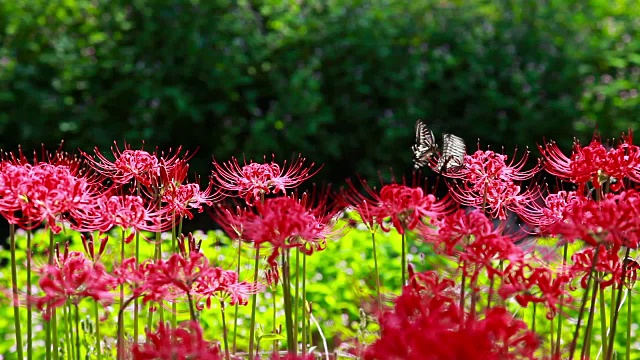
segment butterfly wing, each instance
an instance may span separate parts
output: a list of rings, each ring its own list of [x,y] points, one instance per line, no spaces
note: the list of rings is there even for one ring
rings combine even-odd
[[[439,158],[437,167],[441,173],[454,172],[460,170],[464,164],[464,157],[466,154],[466,146],[463,139],[453,134],[443,134],[443,148],[441,157]]]
[[[437,151],[437,145],[433,133],[422,120],[418,120],[415,127],[416,137],[415,143],[412,147],[414,155],[414,168],[417,169],[429,163],[429,161]]]

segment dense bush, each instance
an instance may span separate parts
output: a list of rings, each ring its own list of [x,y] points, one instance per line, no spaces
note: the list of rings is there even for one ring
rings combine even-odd
[[[409,169],[413,124],[417,118],[428,119],[436,132],[449,131],[463,135],[473,150],[476,138],[495,146],[535,145],[545,135],[567,146],[576,128],[586,141],[596,126],[609,136],[636,124],[639,97],[634,86],[640,75],[637,34],[640,6],[634,1],[558,1],[539,7],[536,1],[438,1],[342,0],[299,2],[276,0],[161,0],[157,1],[15,0],[0,3],[0,144],[7,150],[22,144],[27,149],[65,139],[67,149],[97,145],[106,150],[113,138],[164,146],[182,144],[191,149],[201,146],[193,165],[198,172],[207,173],[210,153],[223,160],[232,155],[254,157],[273,152],[284,158],[297,151],[318,162],[331,164],[319,175],[338,182],[355,171],[370,177],[394,164],[396,174]]]

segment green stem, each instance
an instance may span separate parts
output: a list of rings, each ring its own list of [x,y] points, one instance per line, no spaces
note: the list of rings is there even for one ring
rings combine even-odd
[[[600,299],[599,301],[601,329],[602,349],[608,349],[607,340],[607,329],[606,302],[604,289],[600,287],[599,291],[599,295]],[[604,273],[601,275],[604,276]]]
[[[75,318],[76,342],[76,360],[80,360],[81,359],[80,348],[80,344],[79,319],[79,313],[78,304],[74,304],[75,306]]]
[[[134,300],[133,327],[133,341],[134,347],[138,342],[138,335],[139,327],[138,323],[139,319],[139,302],[137,298]],[[140,235],[139,231],[136,231],[135,236],[135,255],[136,263],[139,264],[140,262]],[[140,197],[141,193],[140,183],[136,181],[136,192],[138,197]]]
[[[307,332],[309,332],[309,328],[307,326],[307,312],[306,289],[306,258],[307,258],[306,254],[303,254],[302,277],[302,305],[303,309],[302,310],[303,314],[302,321],[302,355],[303,359],[306,355],[307,347]]]
[[[589,275],[582,300],[575,331],[572,342],[571,342],[569,359],[572,360],[576,347],[579,335],[579,332],[581,324],[582,316],[584,313],[589,292],[594,275],[594,270],[599,254],[600,246],[596,246],[596,249],[592,261],[591,267],[589,271]]]
[[[285,313],[285,319],[287,334],[287,341],[288,353],[291,355],[296,355],[297,351],[295,344],[295,340],[293,337],[293,331],[292,304],[290,283],[291,279],[290,275],[289,254],[289,250],[285,249],[282,253],[282,280],[284,301]]]
[[[51,312],[51,323],[52,329],[51,327],[52,337],[52,358],[56,360],[58,359],[59,351],[58,347],[59,343],[58,340],[57,317],[57,309],[52,307]],[[53,231],[49,229],[50,245],[50,249],[53,254],[54,244],[55,244]]]
[[[97,302],[94,301],[94,309],[96,332],[96,348],[98,360],[102,360],[101,344],[100,331],[100,324],[99,311]]]
[[[631,360],[631,343],[632,341],[631,336],[632,314],[632,303],[631,299],[632,293],[631,288],[627,288],[627,317],[626,348],[626,360]]]
[[[227,329],[225,315],[225,305],[223,301],[220,301],[220,306],[221,314],[223,329],[223,337],[225,352],[225,358],[226,360],[230,360],[230,355],[228,343]]]
[[[277,304],[276,300],[277,288],[278,287],[274,286],[272,292],[273,307],[272,311],[273,321],[273,334],[276,335],[277,333]],[[274,357],[277,355],[275,355],[278,351],[279,345],[278,347],[279,342],[277,338],[275,338],[274,341],[273,351]]]
[[[556,348],[555,355],[559,358],[561,350],[561,344],[562,324],[563,326],[562,318],[563,304],[562,306],[563,300],[563,295],[560,295],[559,301],[558,312],[557,319],[558,317],[558,325],[556,337]],[[566,266],[568,255],[568,244],[564,244],[563,257],[563,270]]]
[[[465,263],[463,260],[461,264],[462,271],[462,275],[460,291],[459,309],[461,314],[464,314],[464,308],[465,300],[464,302],[465,290],[466,274]],[[464,327],[464,316],[462,316],[461,319],[461,327]]]
[[[67,358],[72,359],[74,358],[72,350],[71,338],[70,334],[72,334],[72,330],[70,326],[71,323],[69,314],[70,310],[70,305],[68,301],[63,307],[63,316],[65,320],[65,332],[64,336],[66,348]]]
[[[402,281],[401,292],[402,290],[406,284],[406,251],[405,246],[406,248],[405,241],[405,236],[404,231],[401,235],[402,245],[401,268],[402,267],[401,271],[402,277]]]
[[[126,229],[122,228],[121,246],[120,249],[120,264],[124,264],[125,252],[125,243],[126,235],[125,230]],[[119,289],[120,293],[120,298],[119,303],[120,307],[120,311],[124,311],[124,302],[125,304],[124,295],[124,284],[121,284]],[[118,329],[118,338],[123,337],[124,337],[124,326],[119,326]]]
[[[374,265],[374,269],[376,280],[376,285],[378,305],[378,310],[380,316],[382,313],[382,309],[381,290],[379,272],[378,266],[376,246],[375,235],[375,230],[372,230],[371,233],[373,251]]]
[[[537,304],[535,303],[533,303],[532,320],[532,322],[531,331],[535,333],[536,325],[536,314]]]
[[[175,214],[175,210],[174,213],[172,217],[172,230],[171,253],[174,254],[176,253],[176,244],[177,236],[176,229]],[[172,310],[171,319],[172,329],[176,330],[177,326],[177,303],[174,301],[172,304]]]
[[[195,321],[197,320],[194,306],[192,297],[191,296],[190,292],[187,292],[187,297],[189,305],[190,315],[190,319],[191,321]]]
[[[595,312],[595,305],[596,297],[598,292],[599,284],[599,279],[594,278],[592,294],[589,312],[589,316],[587,326],[585,333],[585,338],[583,347],[581,353],[581,359],[586,359],[590,358],[591,348],[591,336],[593,328],[593,324]],[[598,272],[594,272],[592,276],[596,277],[598,276]],[[589,291],[589,289],[586,290]]]
[[[27,295],[27,299],[31,299],[32,292],[31,288],[32,280],[32,249],[31,251],[32,243],[32,231],[28,229],[27,234],[27,245],[26,249],[27,253],[27,287],[26,291]],[[33,319],[31,306],[27,306],[27,359],[33,359],[33,330],[32,319]]]
[[[296,271],[295,280],[294,301],[293,310],[294,316],[293,325],[294,323],[293,332],[293,337],[296,342],[296,348],[297,350],[298,329],[299,321],[298,323],[299,307],[299,275],[300,271],[299,262],[300,252],[298,248],[296,248],[295,273]]]
[[[73,328],[72,311],[71,304],[69,301],[66,306],[67,311],[66,318],[66,324],[71,350],[69,359],[75,359],[75,352],[80,350],[77,350],[74,342],[73,341],[74,332]]]
[[[608,344],[609,345],[607,353],[605,360],[611,360],[613,355],[613,347],[616,330],[619,313],[619,309],[622,298],[622,293],[624,286],[621,285],[618,290],[617,296],[616,305],[614,309],[614,316],[613,321],[611,327],[610,338]],[[627,264],[623,265],[622,274],[621,278],[624,279],[626,278]],[[625,256],[622,258],[625,259],[629,258],[630,251],[630,247],[627,247]]]
[[[137,297],[132,297],[123,303],[123,304],[118,313],[118,317],[117,334],[118,334],[117,341],[117,360],[124,360],[125,357],[124,352],[124,333],[123,329],[124,325],[124,309]]]
[[[12,295],[14,318],[14,323],[16,343],[16,348],[18,359],[23,359],[23,353],[21,331],[20,313],[18,293],[17,278],[16,250],[15,235],[15,225],[10,223],[10,247],[11,263],[12,285]],[[49,349],[48,345],[46,349]]]
[[[555,347],[554,338],[555,331],[554,328],[554,318],[552,318],[549,320],[550,328],[549,336],[550,350],[550,354],[553,354],[554,352],[554,345]]]
[[[234,312],[235,312],[233,332],[234,333],[233,338],[233,354],[236,355],[237,345],[237,327],[238,323],[239,305],[240,304],[236,303]],[[238,241],[238,248],[237,261],[236,272],[240,277],[241,257],[241,246],[242,242],[239,238]],[[274,322],[274,328],[275,326],[275,320]]]
[[[252,305],[250,325],[249,355],[249,359],[254,359],[255,331],[256,306],[257,304],[257,294],[252,294],[251,301]],[[259,246],[256,250],[254,268],[254,276],[253,280],[256,284],[258,280],[259,266],[259,255],[260,249]]]

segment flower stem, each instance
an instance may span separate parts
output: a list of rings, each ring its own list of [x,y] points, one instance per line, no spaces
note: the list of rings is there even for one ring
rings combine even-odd
[[[197,320],[193,302],[190,292],[187,292],[187,297],[189,305],[190,315],[190,319],[191,321],[195,321]]]
[[[593,287],[588,320],[587,327],[585,333],[585,339],[583,343],[584,344],[581,353],[581,359],[586,359],[590,358],[591,338],[593,327],[593,323],[595,312],[595,305],[596,297],[598,292],[599,284],[599,277],[598,272],[593,272],[592,276],[594,276],[594,281],[592,285]],[[587,288],[587,293],[589,290]]]
[[[96,348],[98,360],[102,360],[101,344],[100,331],[100,321],[99,314],[98,303],[94,301],[94,308],[96,332]]]
[[[293,310],[294,316],[293,325],[294,323],[293,332],[293,336],[296,342],[296,348],[297,350],[298,329],[299,321],[298,323],[299,317],[299,282],[300,276],[299,278],[300,269],[299,264],[300,252],[298,248],[296,248],[295,271],[296,272],[295,279],[294,301]]]
[[[57,360],[58,358],[58,341],[57,318],[57,312],[55,308],[47,308],[51,313],[50,321],[51,323],[51,328],[50,330],[52,335],[51,339],[52,343],[52,359]],[[49,231],[50,245],[49,264],[52,265],[53,261],[54,250],[55,244],[53,231],[50,229]]]
[[[571,343],[570,350],[570,354],[569,359],[572,360],[578,340],[580,327],[582,318],[586,305],[588,295],[592,280],[594,276],[594,270],[599,254],[600,246],[596,246],[596,249],[593,257],[588,279],[578,316],[576,327],[573,339]]]
[[[27,259],[26,258],[27,264],[27,299],[31,299],[32,292],[31,288],[32,280],[32,249],[31,251],[32,243],[32,233],[30,229],[27,233],[27,243],[26,247]],[[27,359],[33,359],[33,341],[32,310],[31,306],[27,306]]]
[[[631,343],[632,341],[631,336],[632,314],[632,304],[631,297],[632,293],[631,288],[627,288],[627,318],[626,349],[626,360],[631,360]]]
[[[560,295],[559,301],[558,312],[557,319],[558,317],[558,325],[556,337],[556,349],[555,354],[558,359],[560,354],[561,348],[561,342],[562,326],[563,324],[562,319],[563,295]],[[568,255],[568,244],[565,243],[563,253],[563,270],[566,266]]]
[[[118,326],[117,333],[118,334],[117,341],[117,360],[124,360],[125,356],[124,355],[124,342],[123,344],[124,338],[123,324],[124,312],[125,308],[134,300],[136,299],[136,297],[132,297],[125,301],[119,310],[118,315],[118,323],[117,328]]]
[[[602,349],[608,349],[607,340],[607,324],[606,317],[607,319],[606,312],[606,302],[604,289],[600,287],[599,291],[599,295],[600,299],[599,301],[601,329]]]
[[[401,267],[402,267],[401,271],[402,275],[402,279],[401,292],[402,290],[406,284],[406,274],[405,276],[406,268],[406,252],[405,237],[404,230],[402,234],[401,233],[402,246]]]
[[[237,302],[234,306],[235,308],[235,312],[233,332],[233,352],[234,356],[236,354],[237,344],[237,329],[238,321],[239,305]],[[237,261],[236,272],[240,277],[241,263],[241,248],[242,242],[239,238],[238,241],[238,246]],[[274,328],[275,326],[275,321],[274,323]]]
[[[249,351],[249,359],[254,359],[254,352],[255,324],[256,312],[257,298],[257,294],[253,293],[251,298],[252,308],[251,313],[250,328]],[[253,280],[256,284],[258,280],[259,264],[259,255],[260,249],[259,246],[256,250],[254,268],[254,278]]]
[[[10,248],[11,262],[12,284],[12,296],[14,315],[14,322],[16,342],[16,348],[18,359],[23,359],[23,353],[21,331],[20,314],[18,294],[17,277],[16,252],[15,235],[15,225],[10,223]]]
[[[464,308],[465,300],[464,302],[465,290],[466,274],[465,263],[463,260],[461,264],[462,272],[462,276],[460,290],[459,308],[461,314],[464,314]],[[461,327],[464,327],[464,316],[461,316]]]
[[[307,341],[307,333],[309,332],[309,328],[307,325],[307,313],[306,290],[306,261],[307,255],[303,253],[302,277],[302,338],[302,355],[303,359],[306,356],[307,346],[306,347]]]
[[[223,301],[220,301],[220,308],[222,321],[223,329],[223,337],[225,352],[225,358],[226,360],[230,360],[230,355],[228,343],[227,329],[225,315],[225,305]]]
[[[133,343],[134,345],[138,343],[138,330],[139,324],[138,326],[139,310],[139,302],[137,298],[134,300],[133,327]],[[136,264],[140,264],[140,235],[139,231],[136,231],[135,238],[135,254]],[[138,197],[141,196],[141,192],[140,183],[136,181],[136,192]]]
[[[172,234],[171,249],[171,253],[174,254],[176,253],[176,244],[177,236],[176,229],[175,214],[175,210],[172,217]],[[172,328],[174,331],[177,327],[177,304],[174,300],[174,302],[172,302],[172,309],[171,320]],[[191,302],[189,301],[190,302],[190,306],[191,306]]]
[[[75,329],[76,335],[75,333],[76,339],[76,360],[80,360],[81,359],[80,348],[80,342],[79,321],[79,313],[78,304],[75,304]]]
[[[611,327],[610,336],[611,336],[608,343],[609,346],[605,360],[609,360],[612,359],[613,351],[613,347],[616,329],[619,313],[620,304],[622,299],[622,293],[624,286],[621,285],[618,290],[616,302],[616,305],[614,309],[614,315]],[[623,262],[622,274],[621,278],[625,279],[627,275],[627,264]],[[625,255],[623,259],[629,258],[630,250],[628,246]]]
[[[125,240],[126,236],[124,227],[122,230],[121,244],[120,253],[120,264],[123,264],[125,255],[124,256],[125,250]],[[123,312],[124,308],[124,301],[125,303],[124,296],[124,284],[121,284],[119,289],[120,293],[120,298],[119,302],[120,308],[119,312]],[[124,335],[124,326],[120,326],[120,324],[119,323],[118,330],[118,339],[125,336]]]
[[[379,272],[378,266],[376,246],[375,237],[375,230],[371,231],[372,244],[373,248],[374,268],[376,280],[376,287],[377,293],[378,307],[379,315],[383,314],[382,313],[382,309],[381,290]]]
[[[67,356],[68,359],[72,359],[76,357],[73,354],[73,345],[71,342],[71,338],[73,334],[73,331],[71,327],[72,322],[70,313],[71,311],[69,301],[63,307],[63,316],[65,320],[65,336],[64,334]]]
[[[288,353],[294,356],[297,352],[295,339],[293,337],[293,328],[292,307],[290,281],[289,249],[285,249],[282,253],[282,280],[284,301],[285,313],[285,319],[287,334],[287,341]]]

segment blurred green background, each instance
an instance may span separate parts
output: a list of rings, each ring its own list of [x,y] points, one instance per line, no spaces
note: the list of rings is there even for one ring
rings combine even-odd
[[[274,153],[282,160],[298,152],[326,167],[315,179],[339,183],[356,173],[371,178],[393,166],[395,174],[405,174],[411,169],[413,126],[418,117],[429,121],[437,135],[444,130],[464,137],[472,151],[479,137],[483,146],[505,147],[507,152],[554,138],[567,151],[574,136],[588,142],[596,128],[606,137],[618,137],[620,131],[639,128],[639,101],[637,83],[640,76],[640,2],[631,0],[238,0],[13,0],[0,2],[0,145],[5,150],[38,148],[42,142],[53,148],[64,138],[66,150],[90,150],[97,145],[105,152],[114,140],[127,141],[138,147],[142,139],[150,146],[200,148],[191,165],[200,175],[209,172],[211,155],[222,161],[232,156],[257,158]]]

